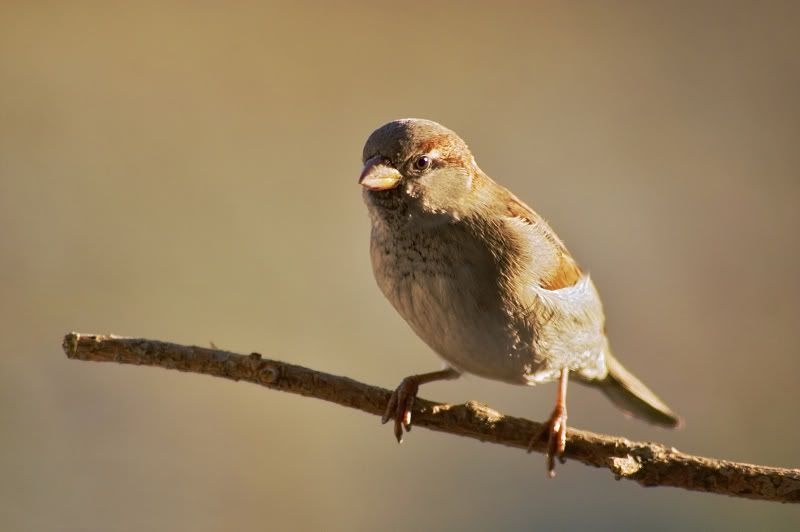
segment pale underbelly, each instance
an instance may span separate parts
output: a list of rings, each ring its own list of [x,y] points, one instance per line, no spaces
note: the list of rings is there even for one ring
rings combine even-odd
[[[420,338],[449,365],[460,371],[513,384],[530,384],[530,377],[539,367],[533,344],[533,332],[525,322],[509,315],[498,302],[491,305],[452,278],[431,276],[421,279],[417,275],[415,279],[396,280],[381,287],[387,297]]]

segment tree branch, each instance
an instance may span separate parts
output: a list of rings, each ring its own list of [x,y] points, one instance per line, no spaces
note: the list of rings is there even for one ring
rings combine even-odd
[[[246,356],[221,350],[142,339],[70,333],[64,337],[63,348],[70,359],[154,366],[247,381],[273,389],[317,398],[377,415],[382,415],[391,391],[350,379],[264,358],[256,353]],[[754,465],[690,455],[660,444],[630,441],[624,438],[593,433],[569,428],[565,457],[593,466],[609,469],[616,477],[634,480],[645,486],[668,486],[745,498],[796,503],[800,502],[800,470]],[[451,405],[416,399],[413,414],[414,424],[419,427],[527,450],[529,440],[543,425],[525,419],[503,415],[482,404],[471,401],[461,405]],[[538,452],[545,452],[546,443],[543,439],[533,447]]]

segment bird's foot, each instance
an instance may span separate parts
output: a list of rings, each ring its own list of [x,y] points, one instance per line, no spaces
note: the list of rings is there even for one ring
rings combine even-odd
[[[394,419],[394,434],[399,444],[403,441],[403,428],[408,433],[411,429],[411,413],[419,387],[418,381],[413,377],[406,377],[392,394],[388,403],[384,414],[381,420],[383,424],[387,423],[390,419]]]
[[[557,404],[549,419],[531,440],[528,448],[528,452],[532,451],[534,446],[543,436],[546,430],[548,432],[547,445],[547,456],[546,460],[548,475],[551,478],[555,477],[555,461],[557,456],[561,463],[565,462],[564,454],[566,446],[567,420],[567,413],[566,406],[561,404]]]

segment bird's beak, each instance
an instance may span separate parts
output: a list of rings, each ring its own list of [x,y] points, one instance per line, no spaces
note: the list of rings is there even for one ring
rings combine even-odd
[[[376,156],[366,161],[358,182],[367,189],[376,191],[392,189],[399,185],[401,178],[400,172],[396,169],[388,165],[383,158]]]

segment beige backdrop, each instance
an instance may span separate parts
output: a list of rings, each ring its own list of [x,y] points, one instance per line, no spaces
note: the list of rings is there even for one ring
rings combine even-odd
[[[624,418],[594,390],[571,387],[570,422],[576,427],[660,441],[694,453],[782,466],[799,466],[800,258],[798,243],[800,184],[800,3],[710,2],[387,3],[282,5],[214,2],[52,4],[6,1],[0,12],[0,529],[36,531],[494,529],[783,529],[797,523],[796,508],[617,482],[607,473],[569,462],[547,481],[542,457],[417,429],[400,448],[374,417],[315,401],[206,377],[141,368],[71,362],[60,351],[61,334],[71,330],[141,336],[251,351],[393,388],[407,374],[438,368],[438,362],[385,302],[373,282],[368,259],[368,222],[356,182],[362,143],[374,128],[395,117],[433,118],[455,129],[469,142],[482,167],[546,216],[595,279],[605,299],[612,339],[621,358],[686,418],[686,429],[669,433]],[[481,400],[509,413],[543,419],[553,405],[554,385],[528,390],[471,378],[424,387],[423,396],[446,401]]]

